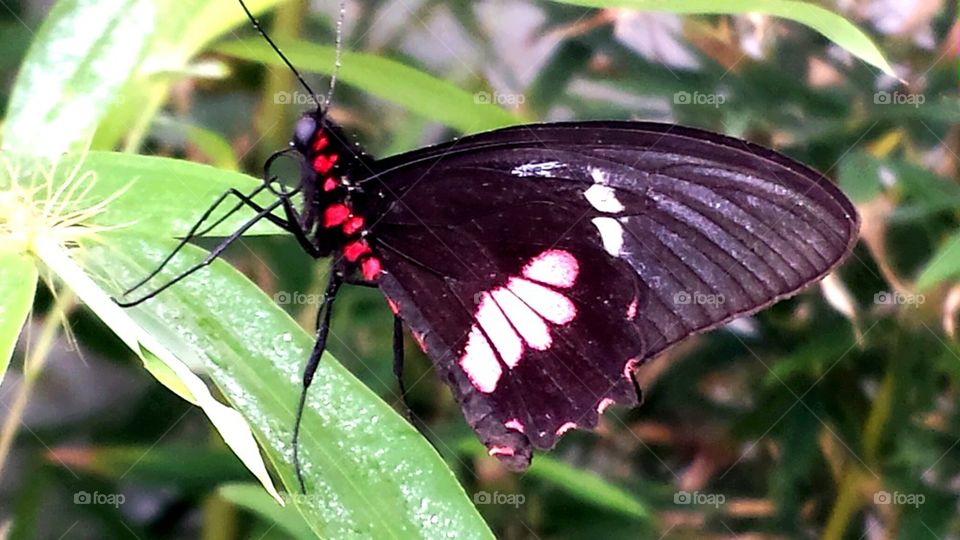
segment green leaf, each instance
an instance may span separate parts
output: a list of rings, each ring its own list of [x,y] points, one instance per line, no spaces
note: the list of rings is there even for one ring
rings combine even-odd
[[[308,399],[301,432],[301,457],[309,497],[292,499],[312,529],[322,537],[425,538],[491,538],[488,530],[446,464],[418,432],[327,354],[322,360]],[[205,366],[214,382],[250,423],[266,455],[289,490],[297,490],[289,443],[303,364],[314,342],[289,316],[253,284],[227,264],[218,262],[140,307],[124,312],[151,336],[150,349],[168,350],[189,364]],[[171,241],[115,233],[102,235],[103,244],[89,249],[84,260],[105,289],[117,290],[116,283],[129,283],[150,271],[172,247]],[[190,246],[168,276],[203,256],[200,250]]]
[[[192,146],[206,157],[213,166],[222,169],[234,171],[239,169],[237,156],[229,142],[222,136],[215,132],[178,118],[167,116],[160,116],[154,121],[152,134],[160,140],[183,148]]]
[[[33,260],[27,256],[11,253],[0,254],[0,348],[0,383],[3,379],[19,336],[28,315],[32,308],[38,277],[38,272]]]
[[[943,281],[960,276],[960,231],[952,236],[936,251],[919,276],[916,285],[917,289],[923,291]]]
[[[248,509],[271,523],[277,525],[294,538],[308,540],[316,539],[316,536],[293,505],[289,505],[285,507],[279,505],[263,492],[261,488],[255,484],[249,483],[235,483],[222,486],[219,490],[219,494],[225,499],[238,506]]]
[[[731,14],[760,13],[792,20],[812,28],[827,38],[868,63],[877,67],[889,75],[896,76],[894,71],[872,40],[856,26],[841,16],[812,3],[792,0],[553,0],[557,2],[596,8],[618,8],[684,14]]]
[[[74,156],[59,166],[55,184],[60,186],[69,180],[80,182],[79,177],[85,174],[89,175],[78,189],[89,189],[84,196],[71,199],[67,209],[77,210],[114,197],[100,213],[90,219],[90,224],[134,230],[141,234],[167,238],[184,235],[216,198],[231,187],[247,194],[262,183],[261,181],[241,173],[176,159],[109,152],[92,151],[82,156]],[[212,235],[228,235],[255,214],[253,210],[244,208],[212,231]],[[246,234],[284,234],[281,230],[266,221],[261,221]],[[231,196],[211,218],[210,224],[239,202]],[[268,194],[255,199],[262,204],[273,200]],[[79,163],[69,163],[73,160],[83,160]]]
[[[565,491],[572,496],[588,504],[646,522],[652,521],[652,516],[648,505],[625,490],[612,484],[595,474],[572,466],[545,455],[537,455],[526,475],[549,483]],[[486,456],[485,450],[474,438],[462,440],[458,445],[461,451],[475,457]]]
[[[488,130],[520,123],[522,119],[501,108],[478,99],[478,94],[471,94],[448,82],[396,61],[372,54],[344,51],[338,80],[388,101],[398,104],[430,119],[455,128],[465,133]],[[335,48],[298,41],[278,43],[286,56],[301,70],[329,75],[335,65]],[[280,57],[260,38],[222,43],[214,48],[216,52],[273,66],[285,68]],[[296,105],[290,93],[281,93],[275,100],[278,105]]]
[[[205,412],[221,435],[224,441],[264,486],[271,496],[279,500],[279,496],[268,473],[248,424],[239,413],[216,400],[201,379],[189,369],[180,356],[174,352],[175,348],[182,348],[180,340],[160,340],[114,302],[107,293],[92,280],[74,260],[71,253],[47,237],[37,237],[32,245],[32,249],[45,266],[73,291],[81,301],[109,327],[132,350],[142,357],[148,352],[156,355],[176,377],[198,406]],[[107,274],[118,266],[108,264]]]
[[[2,129],[3,150],[53,158],[66,151],[79,149],[89,141],[98,125],[145,56],[147,45],[155,28],[156,12],[151,0],[120,0],[109,2],[94,0],[60,0],[52,10],[37,33],[16,81],[8,107],[9,114]]]

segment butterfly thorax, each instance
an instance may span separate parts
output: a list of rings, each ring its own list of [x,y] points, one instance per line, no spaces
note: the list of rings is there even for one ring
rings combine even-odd
[[[358,269],[366,280],[374,281],[381,273],[380,261],[371,250],[369,234],[368,196],[362,187],[354,181],[364,169],[365,156],[358,146],[350,144],[340,128],[320,113],[312,113],[304,116],[297,123],[292,144],[303,157],[300,188],[303,196],[303,206],[299,215],[300,225],[315,248],[318,256],[341,256],[347,267]]]

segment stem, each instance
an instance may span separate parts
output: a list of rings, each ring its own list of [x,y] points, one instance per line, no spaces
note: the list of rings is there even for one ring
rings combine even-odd
[[[12,405],[8,408],[8,413],[0,430],[0,478],[9,456],[12,446],[20,427],[32,389],[44,367],[61,326],[66,324],[66,315],[75,305],[76,298],[71,291],[66,290],[56,300],[54,304],[47,313],[40,332],[32,352],[28,353],[23,365],[23,379],[17,390]]]

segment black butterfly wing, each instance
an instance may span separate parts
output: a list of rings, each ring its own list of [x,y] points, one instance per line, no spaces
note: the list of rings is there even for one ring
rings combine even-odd
[[[377,162],[375,172],[363,185],[382,200],[371,234],[386,271],[379,284],[457,394],[467,418],[490,451],[517,469],[529,462],[530,446],[547,449],[569,427],[594,427],[600,410],[612,401],[630,404],[636,400],[626,369],[686,337],[760,309],[824,276],[849,252],[856,239],[858,220],[853,205],[822,175],[775,152],[739,140],[680,126],[627,122],[519,126],[470,137]],[[544,330],[523,306],[537,312],[551,339],[538,339],[525,324]],[[576,264],[575,280],[564,282],[562,271],[571,269]],[[543,281],[534,280],[536,268],[548,271]]]

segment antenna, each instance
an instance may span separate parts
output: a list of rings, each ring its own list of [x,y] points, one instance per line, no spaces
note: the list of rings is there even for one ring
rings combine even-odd
[[[324,107],[328,109],[332,100],[341,63],[342,51],[343,29],[343,24],[345,19],[346,7],[346,0],[341,0],[340,4],[338,17],[336,25],[335,56],[335,64],[331,75],[331,79]]]
[[[292,64],[270,37],[263,28],[258,19],[255,18],[246,5],[243,0],[238,0],[248,18],[256,29],[294,74],[300,83],[313,97],[319,108],[320,105],[317,94],[313,90],[306,82],[298,70]],[[337,56],[339,64],[339,44]],[[339,41],[339,24],[338,26],[338,43]],[[328,102],[330,96],[328,94]]]

